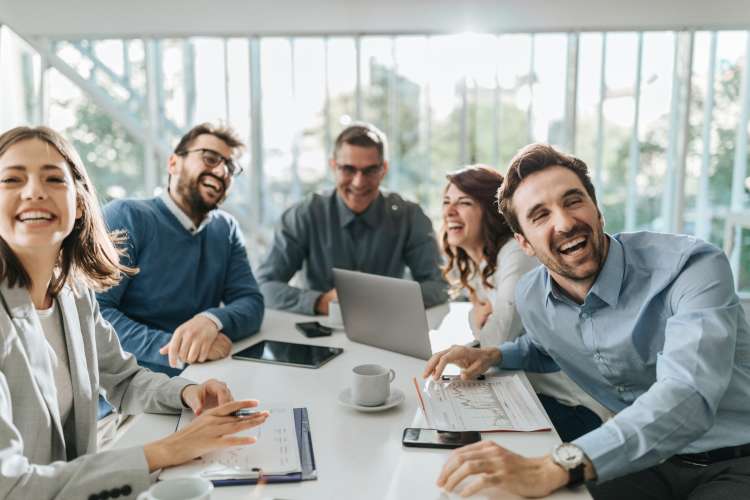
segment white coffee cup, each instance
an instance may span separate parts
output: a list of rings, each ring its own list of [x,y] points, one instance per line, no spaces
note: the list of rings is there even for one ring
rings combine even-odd
[[[162,481],[155,484],[137,497],[137,500],[210,500],[214,487],[212,483],[205,479],[197,477],[189,477],[187,478],[179,478]]]
[[[379,406],[384,404],[387,400],[390,394],[390,383],[395,379],[395,371],[375,364],[365,364],[353,367],[353,381],[351,393],[353,402],[362,406]]]
[[[328,322],[329,326],[338,327],[343,326],[343,322],[340,304],[339,304],[338,300],[333,300],[329,303]]]

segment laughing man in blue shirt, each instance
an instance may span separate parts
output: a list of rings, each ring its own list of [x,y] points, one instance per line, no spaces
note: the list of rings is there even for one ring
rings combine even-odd
[[[438,485],[450,491],[470,475],[481,474],[461,491],[465,495],[496,484],[523,496],[544,496],[563,486],[586,482],[596,499],[705,499],[745,497],[750,486],[750,330],[734,288],[729,262],[718,248],[691,236],[642,232],[607,235],[585,163],[545,145],[530,145],[514,157],[498,197],[499,205],[523,250],[545,264],[525,275],[517,286],[516,301],[527,334],[498,348],[474,349],[457,345],[432,357],[424,373],[438,377],[448,362],[463,367],[463,377],[472,377],[494,366],[540,372],[563,370],[585,391],[616,414],[600,427],[570,443],[563,443],[545,457],[523,458],[487,440],[455,451],[439,476]]]

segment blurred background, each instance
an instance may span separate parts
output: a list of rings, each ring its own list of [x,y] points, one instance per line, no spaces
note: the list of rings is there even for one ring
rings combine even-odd
[[[178,137],[195,123],[220,120],[236,128],[249,146],[242,162],[247,171],[238,179],[225,206],[242,224],[254,265],[264,255],[280,212],[309,192],[333,187],[327,163],[332,140],[350,121],[367,119],[385,131],[389,138],[391,168],[384,186],[422,204],[438,230],[445,174],[466,164],[485,163],[504,171],[516,150],[530,142],[548,142],[582,158],[591,168],[608,232],[647,230],[687,233],[709,240],[729,251],[739,291],[750,298],[750,170],[748,166],[748,118],[750,114],[750,12],[746,0],[621,2],[609,1],[379,1],[155,1],[108,2],[85,0],[27,2],[0,0],[0,130],[23,124],[47,124],[71,138],[90,170],[102,201],[127,196],[145,197],[159,192],[166,181],[166,160]]]

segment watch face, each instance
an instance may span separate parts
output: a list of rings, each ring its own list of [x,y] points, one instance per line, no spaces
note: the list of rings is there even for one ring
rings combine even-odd
[[[558,463],[569,469],[578,466],[583,460],[583,451],[577,446],[570,443],[564,443],[555,448],[554,455]]]

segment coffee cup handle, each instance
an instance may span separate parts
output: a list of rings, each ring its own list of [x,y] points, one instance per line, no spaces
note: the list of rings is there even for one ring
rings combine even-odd
[[[393,369],[389,369],[389,383],[393,381],[394,380],[396,375],[394,370]]]

